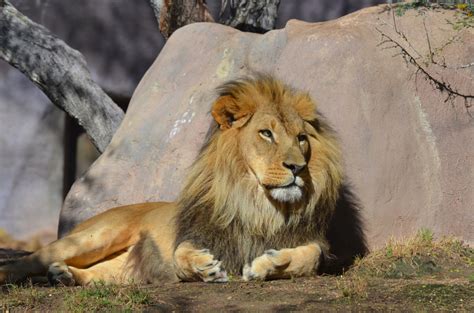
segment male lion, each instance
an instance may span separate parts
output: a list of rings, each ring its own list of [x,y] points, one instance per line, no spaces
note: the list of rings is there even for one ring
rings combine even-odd
[[[76,284],[85,285],[93,281],[116,283],[141,282],[145,283],[169,280],[227,282],[227,274],[242,275],[244,280],[259,280],[309,275],[317,271],[324,256],[330,256],[331,252],[326,235],[331,233],[336,242],[346,241],[339,230],[328,230],[328,225],[336,223],[332,219],[336,211],[344,220],[342,227],[355,229],[360,240],[364,241],[359,225],[351,226],[347,221],[349,213],[359,223],[357,208],[343,182],[340,153],[333,133],[318,113],[309,94],[294,90],[267,75],[228,82],[219,88],[219,96],[212,107],[212,115],[217,122],[189,173],[185,186],[176,203],[146,203],[113,208],[78,225],[69,235],[13,263],[0,267],[0,283],[14,282],[33,276],[47,274],[51,283]],[[365,243],[355,252],[364,253]]]

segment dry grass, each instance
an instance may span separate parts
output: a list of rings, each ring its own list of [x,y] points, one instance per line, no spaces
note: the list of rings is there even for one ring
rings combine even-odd
[[[2,300],[0,300],[0,312],[6,308],[21,308],[24,310],[36,310],[41,307],[49,307],[55,311],[76,312],[105,311],[134,311],[139,310],[150,303],[151,298],[146,289],[136,285],[123,286],[109,285],[99,283],[86,287],[76,287],[72,288],[64,287],[47,287],[35,286],[30,283],[21,286],[13,285],[4,286],[2,294]],[[57,302],[58,297],[62,300]]]
[[[143,308],[143,307],[151,302],[151,297],[147,290],[137,285],[132,285],[124,287],[121,286],[107,285],[99,283],[89,287],[78,287],[71,291],[71,289],[65,289],[70,291],[65,298],[64,305],[66,310],[70,312],[99,311],[136,311]]]
[[[366,299],[368,298],[369,286],[369,279],[361,275],[358,276],[354,275],[352,276],[346,275],[344,276],[340,276],[336,283],[338,288],[342,293],[343,297],[355,298]]]
[[[357,260],[354,266],[348,274],[353,276],[356,275],[366,275],[385,278],[410,278],[426,276],[439,276],[455,278],[463,277],[462,275],[466,274],[465,278],[468,279],[467,271],[474,266],[474,250],[466,245],[461,241],[452,237],[444,237],[438,240],[434,240],[432,231],[426,229],[422,229],[414,236],[404,241],[390,240],[384,248],[373,252],[366,257],[362,259]]]
[[[361,300],[368,299],[370,294],[374,294],[374,290],[384,285],[384,281],[395,279],[400,280],[400,283],[392,282],[396,293],[403,294],[409,299],[423,303],[425,299],[430,299],[430,303],[441,303],[445,304],[451,300],[466,298],[469,292],[474,298],[474,250],[458,239],[445,237],[435,241],[433,233],[426,229],[421,229],[416,235],[404,240],[390,240],[383,249],[374,251],[364,258],[356,260],[354,267],[337,279],[336,283],[343,296],[347,298]]]

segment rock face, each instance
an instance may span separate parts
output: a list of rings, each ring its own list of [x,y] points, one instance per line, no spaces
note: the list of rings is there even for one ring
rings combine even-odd
[[[410,234],[422,227],[430,228],[437,234],[454,234],[474,243],[474,121],[463,97],[451,97],[442,86],[428,79],[428,75],[457,93],[464,95],[474,95],[474,66],[468,66],[474,54],[474,28],[452,27],[463,18],[453,11],[438,10],[406,11],[402,17],[395,16],[397,27],[393,27],[393,16],[386,6],[366,9],[333,21],[311,24],[291,20],[284,29],[270,32],[264,35],[246,34],[217,24],[196,24],[183,28],[173,35],[136,90],[126,117],[107,150],[72,188],[62,209],[60,231],[62,235],[78,222],[114,206],[139,202],[176,199],[187,169],[196,156],[206,134],[210,121],[209,108],[216,95],[213,89],[222,82],[256,71],[271,73],[297,88],[308,90],[341,137],[347,174],[363,204],[368,238],[371,246],[379,246],[391,236],[399,237]]]

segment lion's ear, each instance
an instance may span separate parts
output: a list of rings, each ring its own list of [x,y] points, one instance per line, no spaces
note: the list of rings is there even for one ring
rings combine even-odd
[[[222,130],[231,128],[232,127],[238,128],[243,126],[250,118],[252,114],[252,111],[250,107],[245,105],[239,104],[232,96],[226,95],[218,98],[213,105],[211,113],[213,117],[220,126]]]
[[[316,105],[311,98],[309,94],[305,93],[303,93],[296,97],[296,99],[293,105],[293,106],[302,119],[309,122],[314,120],[317,118],[316,111]]]

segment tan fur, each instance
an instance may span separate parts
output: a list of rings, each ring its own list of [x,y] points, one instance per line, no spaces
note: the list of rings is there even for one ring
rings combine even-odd
[[[80,224],[68,235],[13,263],[0,267],[0,283],[20,281],[28,277],[46,275],[49,266],[56,262],[63,262],[69,266],[72,273],[77,274],[76,283],[85,284],[95,280],[101,280],[125,283],[137,280],[142,281],[140,273],[130,266],[128,262],[124,265],[123,260],[133,253],[133,249],[140,240],[143,233],[151,234],[150,237],[160,248],[161,259],[168,263],[172,263],[172,258],[174,238],[174,225],[172,221],[177,209],[173,203],[145,203],[114,208],[96,216]],[[146,259],[149,255],[140,255],[140,259]]]
[[[253,260],[252,263],[246,266],[243,271],[243,276],[244,280],[261,280],[271,278],[286,278],[302,276],[307,276],[313,274],[318,265],[320,256],[322,252],[320,246],[316,243],[306,245],[293,248],[289,248],[278,250],[270,250]]]
[[[310,275],[318,267],[320,255],[328,250],[325,238],[326,229],[335,207],[342,179],[339,148],[331,131],[316,111],[315,105],[307,93],[295,91],[270,77],[263,76],[252,79],[235,81],[223,86],[211,112],[218,125],[190,171],[185,186],[176,203],[146,203],[112,209],[80,224],[67,236],[12,264],[0,267],[0,283],[18,281],[30,276],[44,275],[51,264],[62,261],[50,269],[53,282],[68,278],[70,272],[76,284],[86,284],[98,280],[115,283],[142,282],[157,282],[161,280],[184,280],[227,281],[226,269],[235,274],[243,274],[245,279]],[[272,138],[268,137],[262,130],[270,130]]]

